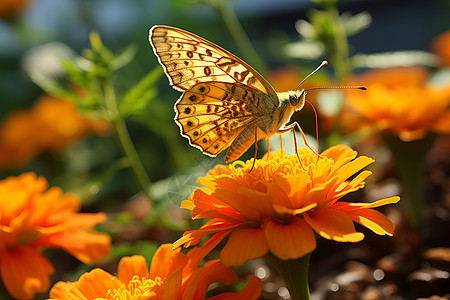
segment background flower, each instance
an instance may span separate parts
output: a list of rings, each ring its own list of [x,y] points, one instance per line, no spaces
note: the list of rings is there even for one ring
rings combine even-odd
[[[42,152],[59,150],[73,141],[92,132],[100,135],[109,133],[111,128],[109,123],[104,120],[90,120],[80,114],[73,103],[46,95],[38,99],[34,107],[30,110],[19,110],[11,113],[2,121],[0,129],[0,168],[17,168],[25,165]]]
[[[49,276],[54,272],[54,268],[48,259],[40,253],[43,249],[52,248],[61,248],[85,263],[91,263],[105,258],[110,251],[110,239],[108,235],[93,231],[92,226],[105,221],[106,217],[103,213],[90,214],[86,213],[76,213],[80,206],[79,200],[73,195],[62,193],[61,189],[54,187],[48,189],[47,181],[42,177],[38,177],[33,173],[25,173],[15,177],[8,177],[0,182],[0,209],[1,213],[0,226],[0,269],[2,281],[10,294],[14,297],[20,299],[32,299],[35,294],[47,291],[50,285]]]
[[[344,128],[348,131],[354,131],[371,128],[376,131],[385,131],[396,135],[404,141],[408,141],[420,139],[430,132],[442,133],[446,134],[450,133],[450,85],[442,86],[433,86],[427,83],[429,74],[425,68],[417,67],[404,67],[369,71],[362,75],[356,77],[351,81],[362,82],[367,86],[367,91],[363,93],[348,93],[346,99],[346,111],[341,118]]]
[[[202,267],[198,267],[198,263],[203,259],[204,255],[196,249],[186,255],[177,250],[172,250],[172,245],[167,244],[160,246],[153,257],[150,271],[144,257],[138,255],[122,258],[118,267],[118,275],[114,276],[98,268],[82,275],[79,280],[73,283],[59,282],[53,287],[50,293],[50,298],[54,300],[77,299],[113,299],[124,297],[128,299],[205,299],[209,286],[221,282],[228,285],[238,280],[236,273],[230,268],[225,266],[218,260],[209,261]],[[246,287],[240,293],[223,293],[207,299],[257,299],[261,292],[261,282],[256,277],[252,277]]]
[[[277,257],[284,260],[298,258],[313,251],[317,245],[314,231],[324,238],[340,242],[360,242],[365,235],[356,231],[352,222],[357,222],[380,235],[393,235],[394,225],[383,215],[372,208],[399,201],[398,196],[377,201],[373,203],[359,203],[337,202],[341,197],[364,187],[364,180],[372,173],[361,169],[374,161],[363,155],[355,159],[357,153],[348,147],[340,145],[331,148],[323,152],[320,157],[306,149],[299,150],[300,158],[305,169],[298,163],[297,155],[287,156],[281,152],[267,153],[263,159],[256,161],[254,169],[249,173],[252,163],[251,159],[245,163],[238,161],[228,166],[218,166],[197,181],[204,186],[196,189],[189,199],[182,202],[182,207],[192,210],[192,219],[212,218],[198,230],[188,231],[173,246],[188,246],[197,244],[205,235],[214,234],[203,247],[209,248],[219,242],[228,234],[229,238],[221,252],[221,260],[228,265],[239,265],[248,260],[263,256],[269,251]]]
[[[432,51],[440,57],[439,65],[442,67],[449,67],[450,65],[450,46],[449,48],[450,40],[450,30],[447,30],[434,38],[434,39],[431,46]]]

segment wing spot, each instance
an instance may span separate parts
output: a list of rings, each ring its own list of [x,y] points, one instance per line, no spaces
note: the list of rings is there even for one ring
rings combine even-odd
[[[218,149],[219,146],[218,145],[214,145],[214,148],[217,149]]]
[[[205,87],[204,86],[201,86],[200,85],[199,90],[202,94],[205,90]]]
[[[204,74],[207,76],[211,75],[211,69],[209,67],[205,67],[204,70]]]
[[[205,138],[203,138],[202,142],[205,143],[207,143],[207,139]]]
[[[205,51],[207,56],[212,56],[212,53],[210,49],[206,49],[206,51]]]
[[[197,97],[195,96],[197,95],[192,95],[188,98],[192,101],[195,101]]]
[[[184,111],[186,114],[190,114],[191,110],[191,108],[190,107],[186,107]]]
[[[194,131],[193,134],[194,136],[198,136],[199,134],[199,132],[198,131]]]
[[[187,55],[189,58],[193,58],[193,52],[191,51],[187,51]]]
[[[211,105],[207,105],[207,110],[205,110],[209,113],[210,113],[212,109],[211,110]]]

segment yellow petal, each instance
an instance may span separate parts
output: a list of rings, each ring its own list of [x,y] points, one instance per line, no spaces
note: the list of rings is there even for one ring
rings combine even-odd
[[[283,260],[299,258],[313,251],[316,246],[316,239],[314,233],[306,222],[301,217],[293,217],[289,224],[282,224],[278,221],[270,220],[265,224],[264,229],[266,239],[269,249],[274,255]]]
[[[356,231],[354,227],[352,219],[344,212],[339,210],[333,209],[321,209],[316,211],[309,214],[304,214],[305,221],[315,230],[318,234],[327,239],[334,240],[340,242],[359,242],[364,238],[364,234]]]
[[[368,165],[374,162],[375,161],[371,158],[365,156],[361,156],[359,157],[358,157],[354,160],[341,167],[337,173],[342,182],[343,181],[347,179]]]
[[[396,196],[388,198],[384,199],[383,199],[370,203],[360,203],[342,202],[338,202],[333,205],[333,209],[334,208],[345,211],[351,211],[366,208],[374,208],[382,206],[389,204],[394,204],[400,201],[400,197]]]
[[[351,216],[354,221],[357,222],[366,227],[374,232],[379,235],[387,235],[392,236],[395,229],[395,225],[386,217],[381,213],[375,210],[371,209],[359,209],[361,210],[351,211],[346,213]]]
[[[241,265],[247,261],[253,259],[264,256],[267,252],[268,248],[263,230],[260,228],[256,229],[237,229],[232,232],[226,244],[222,250],[220,254],[221,259],[224,264],[230,266],[237,265]]]

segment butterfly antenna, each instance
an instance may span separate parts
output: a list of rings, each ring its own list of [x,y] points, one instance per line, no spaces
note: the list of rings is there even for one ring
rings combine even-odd
[[[325,59],[319,66],[303,79],[298,85],[295,90],[296,91],[297,91],[301,84],[312,75],[324,66],[328,65],[328,63]]]
[[[319,89],[353,89],[366,90],[368,89],[364,86],[333,86],[329,87],[314,87],[306,89],[305,92],[307,91]]]

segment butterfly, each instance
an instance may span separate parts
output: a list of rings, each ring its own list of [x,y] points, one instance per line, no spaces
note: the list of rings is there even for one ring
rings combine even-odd
[[[277,93],[268,81],[254,69],[242,60],[221,47],[194,34],[178,28],[168,26],[154,25],[149,32],[149,41],[173,88],[183,93],[174,105],[175,115],[174,120],[179,127],[181,135],[187,138],[190,144],[209,156],[214,157],[228,148],[225,158],[225,162],[231,162],[237,159],[261,138],[267,138],[277,133],[283,133],[292,129],[296,126],[301,130],[297,122],[287,125],[293,113],[300,110],[304,107],[306,90],[299,90]]]

